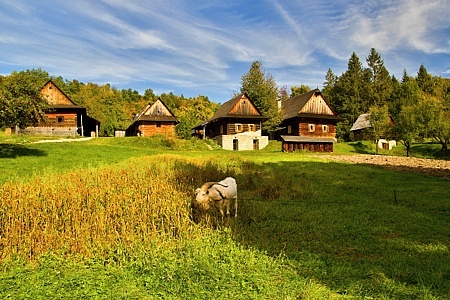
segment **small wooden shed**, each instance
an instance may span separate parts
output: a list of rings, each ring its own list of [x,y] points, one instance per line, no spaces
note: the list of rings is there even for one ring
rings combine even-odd
[[[281,103],[281,108],[283,111],[283,120],[278,131],[276,133],[277,138],[282,141],[282,151],[286,151],[291,152],[297,150],[307,150],[317,152],[332,152],[336,138],[336,124],[341,120],[325,100],[320,90],[316,89],[286,100]]]
[[[149,103],[140,113],[135,116],[133,122],[126,130],[126,136],[151,136],[161,134],[172,137],[175,137],[176,133],[175,131],[175,127],[179,122],[178,120],[170,110],[163,102],[159,97],[153,104]]]
[[[268,146],[268,136],[262,136],[262,123],[269,118],[264,117],[245,93],[236,96],[223,104],[211,119],[201,123],[193,129],[195,135],[201,138],[210,138],[216,141],[223,149],[230,150],[258,150]]]

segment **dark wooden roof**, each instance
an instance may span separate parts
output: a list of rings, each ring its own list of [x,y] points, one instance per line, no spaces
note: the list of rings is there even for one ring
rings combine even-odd
[[[207,121],[211,122],[222,118],[240,118],[244,117],[247,118],[268,119],[267,117],[262,116],[261,112],[259,110],[249,98],[245,93],[243,93],[238,95],[224,103],[222,105],[212,118]],[[255,108],[259,115],[242,115],[230,114],[230,112],[243,96],[245,96]]]
[[[255,120],[265,121],[269,118],[262,115],[260,111],[254,104],[252,100],[244,93],[240,93],[242,94],[237,95],[231,99],[221,105],[221,106],[216,112],[213,117],[209,119],[198,124],[194,129],[200,129],[204,126],[211,123],[218,121],[222,119],[251,119]],[[229,112],[235,107],[235,105],[245,96],[254,108],[259,115],[237,114],[233,114]]]
[[[283,112],[283,120],[299,117],[314,118],[330,119],[337,120],[341,120],[341,118],[337,116],[330,106],[327,103],[327,106],[331,109],[332,113],[331,115],[323,114],[302,113],[301,111],[311,98],[315,95],[322,95],[319,89],[315,89],[308,92],[283,101],[281,105]],[[325,104],[326,102],[324,98]]]

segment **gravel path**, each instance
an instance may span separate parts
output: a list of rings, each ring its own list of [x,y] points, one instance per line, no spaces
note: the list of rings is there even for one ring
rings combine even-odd
[[[392,156],[372,155],[361,154],[359,155],[328,155],[318,156],[320,158],[356,164],[364,164],[379,165],[391,169],[402,171],[415,172],[450,179],[450,161],[428,159],[405,157]]]

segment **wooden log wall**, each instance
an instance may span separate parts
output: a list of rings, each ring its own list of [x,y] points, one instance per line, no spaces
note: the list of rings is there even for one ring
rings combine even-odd
[[[162,123],[158,126],[157,122],[151,122],[153,123],[148,123],[141,125],[138,128],[138,132],[139,130],[144,137],[160,134],[166,135],[171,137],[175,137],[175,128],[174,124]]]
[[[282,151],[285,152],[303,151],[320,152],[333,152],[333,144],[331,143],[321,143],[301,142],[283,142],[282,147]]]
[[[48,112],[50,113],[46,113],[47,119],[46,123],[39,124],[43,126],[64,127],[76,127],[78,126],[77,121],[77,114],[75,113],[70,113],[52,112]],[[58,120],[59,116],[60,117],[64,118],[62,122],[58,122]]]

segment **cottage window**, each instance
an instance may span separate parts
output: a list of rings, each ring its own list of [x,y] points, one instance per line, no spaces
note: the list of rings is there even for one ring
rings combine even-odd
[[[323,133],[328,132],[329,132],[329,128],[328,125],[322,125],[322,132],[325,132]]]
[[[309,124],[308,126],[309,132],[315,132],[315,124]]]
[[[64,121],[64,116],[57,116],[57,123],[63,123]]]
[[[292,132],[292,127],[290,124],[288,127],[287,125],[287,130],[288,134],[291,134]]]
[[[156,127],[159,127],[157,128],[161,127],[161,122],[157,122],[156,125]]]
[[[255,132],[256,130],[256,125],[254,124],[248,124],[248,131]]]
[[[243,125],[241,124],[235,124],[235,129],[236,133],[244,132],[243,131]]]

